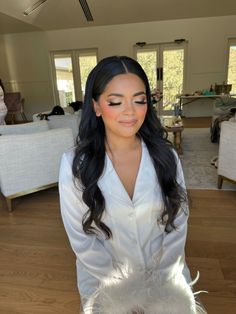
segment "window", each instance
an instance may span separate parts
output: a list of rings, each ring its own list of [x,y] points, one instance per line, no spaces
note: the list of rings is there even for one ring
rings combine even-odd
[[[141,48],[136,48],[136,55],[137,61],[141,64],[143,68],[146,73],[149,80],[150,86],[152,93],[156,88],[163,94],[163,98],[159,101],[156,108],[159,115],[174,115],[174,106],[176,102],[176,95],[181,94],[184,89],[184,80],[186,52],[186,43],[179,44],[173,43],[169,44],[154,44],[146,45]]]
[[[236,39],[231,39],[230,38],[229,43],[228,60],[227,83],[232,85],[231,93],[236,93]]]
[[[55,104],[58,104],[62,107],[66,107],[70,102],[78,100],[83,100],[87,78],[91,70],[96,66],[97,62],[97,50],[92,50],[84,51],[76,50],[57,52],[51,52],[52,70],[53,77],[54,97]]]
[[[55,54],[54,57],[54,62],[56,77],[57,93],[58,91],[59,102],[62,107],[66,107],[68,103],[69,103],[75,100],[74,80],[73,76],[72,59],[71,54]]]
[[[157,73],[156,69],[158,61],[157,60],[158,56],[156,51],[155,49],[151,50],[153,49],[141,50],[142,49],[138,50],[137,51],[137,60],[141,65],[143,68],[148,78],[150,86],[151,91],[152,91],[156,88],[157,80]]]
[[[78,56],[79,60],[79,64],[81,83],[81,88],[83,96],[84,96],[85,93],[85,89],[87,78],[92,69],[96,66],[97,62],[97,56],[92,53],[79,53]]]

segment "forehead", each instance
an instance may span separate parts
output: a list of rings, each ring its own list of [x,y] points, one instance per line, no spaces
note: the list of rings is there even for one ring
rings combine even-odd
[[[145,85],[143,81],[137,75],[130,73],[126,73],[124,74],[120,74],[114,77],[107,85],[104,91],[104,93],[117,92],[115,93],[127,92],[131,91],[138,92],[142,91],[145,92]]]

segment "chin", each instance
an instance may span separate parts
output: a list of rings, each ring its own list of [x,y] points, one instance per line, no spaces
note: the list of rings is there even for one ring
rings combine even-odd
[[[140,127],[130,127],[124,130],[124,128],[120,133],[120,135],[126,137],[132,137],[136,135],[140,129],[141,125]]]

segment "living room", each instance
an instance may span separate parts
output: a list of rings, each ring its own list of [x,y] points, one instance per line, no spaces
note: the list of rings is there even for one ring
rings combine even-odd
[[[119,5],[104,1],[99,5],[88,1],[96,22],[86,22],[78,2],[71,0],[66,2],[66,6],[60,1],[48,0],[34,13],[23,17],[22,12],[35,1],[25,1],[9,5],[9,1],[0,1],[0,76],[7,91],[20,91],[25,100],[24,112],[29,122],[35,113],[51,110],[58,103],[53,77],[51,56],[53,52],[97,50],[98,60],[111,55],[127,55],[135,58],[136,43],[145,43],[149,45],[172,43],[179,39],[184,39],[186,47],[184,82],[183,94],[190,94],[196,91],[209,89],[211,85],[227,82],[228,52],[229,40],[236,40],[236,5],[230,1],[209,3],[201,0],[194,4],[187,2],[162,4],[158,1],[146,1],[143,8],[140,3],[119,1]],[[1,199],[0,212],[1,221],[0,236],[2,249],[0,259],[1,270],[0,297],[0,310],[3,314],[12,313],[60,313],[71,314],[79,312],[79,298],[76,287],[74,258],[61,222],[57,188],[51,189],[20,197],[14,201],[12,213],[8,213],[4,199]],[[236,236],[235,231],[236,218],[235,214],[236,202],[235,190],[217,190],[217,181],[215,189],[188,189],[191,206],[189,233],[187,244],[187,256],[193,278],[200,270],[200,278],[197,284],[199,290],[208,290],[208,295],[202,294],[201,298],[209,313],[235,313],[236,303],[235,291],[236,273]],[[199,112],[200,122],[206,118],[210,122],[211,118]],[[82,21],[82,25],[77,25],[79,17]]]

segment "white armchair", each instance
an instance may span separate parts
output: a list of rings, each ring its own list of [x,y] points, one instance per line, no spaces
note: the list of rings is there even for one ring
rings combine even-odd
[[[18,132],[14,134],[6,134],[6,130],[11,126],[6,126],[6,129],[0,130],[0,133],[5,133],[5,135],[0,136],[0,190],[6,200],[8,209],[10,212],[12,210],[12,206],[11,202],[14,198],[41,190],[51,187],[57,184],[58,180],[60,161],[63,153],[68,149],[74,146],[74,142],[72,130],[70,128],[48,129],[47,122],[45,121],[35,123],[22,125],[17,125],[18,129]],[[34,128],[41,127],[46,129],[34,133],[30,131],[30,125]],[[8,132],[12,133],[12,127]],[[26,134],[20,134],[22,131]]]
[[[236,184],[236,122],[232,121],[226,121],[221,123],[221,128],[220,141],[219,145],[218,166],[218,188],[221,189],[222,187],[223,181],[224,179],[235,182]]]

